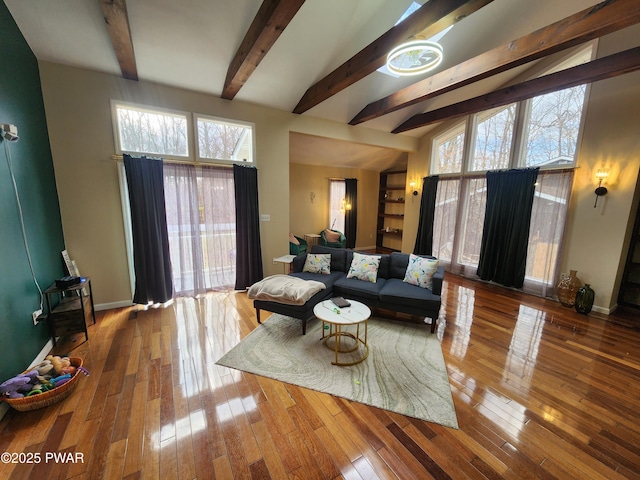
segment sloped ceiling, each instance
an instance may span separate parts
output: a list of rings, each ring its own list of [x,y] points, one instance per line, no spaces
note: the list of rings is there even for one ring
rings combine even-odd
[[[105,17],[109,10],[119,12],[124,19],[124,29],[129,29],[137,78],[221,96],[230,64],[243,42],[259,12],[278,9],[286,13],[276,18],[264,17],[260,33],[271,37],[269,48],[260,43],[252,53],[260,55],[259,62],[241,82],[241,86],[231,101],[247,102],[292,112],[308,89],[392,28],[412,0],[233,0],[182,0],[178,2],[165,0],[92,0],[4,0],[7,6],[38,60],[86,68],[118,75],[124,75]],[[470,59],[598,4],[598,0],[458,0],[458,4],[482,4],[481,8],[458,21],[440,42],[445,50],[444,61],[433,74],[442,72]],[[303,114],[348,124],[366,106],[429,76],[395,78],[375,71],[302,113]],[[414,115],[443,105],[490,92],[531,66],[527,63],[453,91],[362,123],[366,127],[389,132]],[[640,10],[640,0],[611,0],[603,4],[625,4],[631,9]],[[429,129],[425,127],[407,131],[403,135],[422,136]],[[446,4],[445,0],[431,0],[432,5]],[[114,17],[106,18],[115,25]]]

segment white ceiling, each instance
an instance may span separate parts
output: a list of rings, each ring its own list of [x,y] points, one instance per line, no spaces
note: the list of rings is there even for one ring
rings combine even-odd
[[[261,4],[261,0],[128,0],[127,7],[139,78],[220,96],[228,67]],[[307,0],[233,101],[248,102],[291,112],[308,88],[392,27],[412,0]],[[98,0],[4,0],[35,55],[39,60],[86,68],[121,75]],[[441,40],[446,55],[439,71],[596,4],[599,0],[495,0],[477,12],[462,20]],[[368,104],[428,75],[399,79],[375,72],[303,114],[346,123]],[[518,72],[510,72],[367,122],[363,126],[388,132],[417,113],[487,92],[504,83]],[[405,134],[420,137],[427,129],[421,128]]]

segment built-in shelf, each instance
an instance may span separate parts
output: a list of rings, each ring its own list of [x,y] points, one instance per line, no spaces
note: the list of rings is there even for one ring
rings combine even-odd
[[[403,197],[406,190],[406,170],[395,170],[380,173],[380,180],[376,245],[378,251],[399,251],[402,246],[402,242],[404,215],[404,209],[405,199]]]
[[[380,230],[377,232],[379,235],[383,235],[396,236],[402,237],[402,231],[392,231]]]

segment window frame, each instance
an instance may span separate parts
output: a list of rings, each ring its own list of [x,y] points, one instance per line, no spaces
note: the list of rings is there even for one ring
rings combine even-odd
[[[478,116],[486,111],[465,116],[452,123],[444,130],[432,138],[429,169],[429,175],[438,175],[443,178],[452,177],[465,177],[470,175],[485,174],[489,170],[471,170],[477,133]],[[508,167],[499,170],[518,168],[526,168],[526,154],[531,106],[534,97],[515,103],[516,110],[511,142],[511,149]],[[455,133],[464,135],[462,166],[460,171],[454,172],[441,173],[434,171],[434,167],[438,165],[438,140]],[[584,132],[584,127],[587,105],[590,92],[591,84],[586,84],[576,140],[575,152],[571,163],[551,166],[537,165],[542,171],[560,170],[570,168],[577,168],[577,159]],[[564,90],[577,87],[568,87]]]
[[[231,165],[236,164],[257,166],[256,149],[256,126],[254,122],[231,119],[222,117],[194,112],[192,115],[193,121],[193,131],[195,161],[199,163]],[[200,156],[198,119],[218,121],[224,123],[247,127],[251,130],[251,150],[252,160],[248,161],[227,159],[213,159]]]
[[[115,154],[120,155],[126,153],[138,156],[161,158],[171,161],[186,162],[198,164],[229,166],[236,164],[257,166],[257,125],[253,122],[200,113],[142,104],[139,103],[110,99],[112,129],[114,138]],[[123,149],[120,138],[120,127],[118,115],[118,106],[155,114],[165,114],[183,117],[186,123],[186,141],[187,155],[179,155],[140,151]],[[252,139],[250,143],[252,161],[217,159],[204,158],[200,156],[197,123],[199,118],[206,120],[212,120],[234,125],[249,127]]]
[[[129,102],[111,99],[112,122],[116,154],[120,155],[127,153],[152,157],[161,157],[165,159],[184,161],[194,158],[191,152],[193,152],[193,126],[190,120],[191,116],[189,112]],[[186,142],[187,152],[186,156],[141,151],[129,150],[123,149],[121,144],[118,114],[118,108],[119,106],[152,113],[163,114],[163,113],[177,116],[181,116],[185,118],[186,126]]]

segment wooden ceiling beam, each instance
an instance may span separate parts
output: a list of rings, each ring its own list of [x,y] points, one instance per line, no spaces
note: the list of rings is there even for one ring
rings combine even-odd
[[[273,45],[304,3],[305,0],[264,0],[232,61],[229,65],[221,98],[232,100],[246,82]]]
[[[436,96],[529,62],[627,27],[640,22],[640,0],[607,0],[599,4],[480,55],[400,90],[384,98],[369,104],[349,122],[352,126],[421,102]]]
[[[391,132],[400,133],[449,119],[479,112],[560,90],[613,77],[640,70],[640,47],[631,49],[557,72],[497,90],[491,93],[427,112],[413,116]]]
[[[137,68],[125,0],[100,0],[100,4],[115,53],[118,60],[122,75],[124,78],[137,81],[138,77]]]
[[[299,114],[303,113],[375,71],[386,63],[386,56],[391,49],[412,36],[419,34],[428,39],[494,0],[430,0],[402,22],[392,28],[307,90],[293,111]]]

